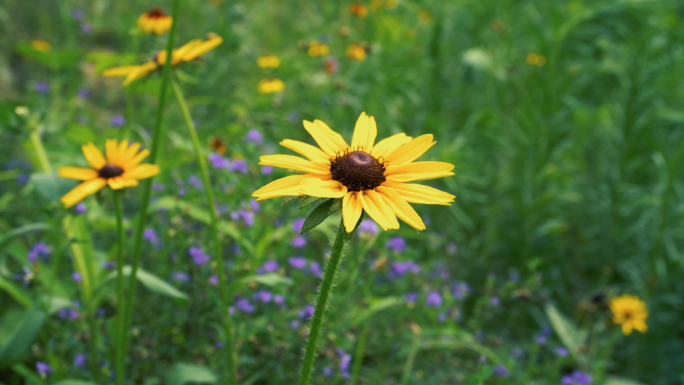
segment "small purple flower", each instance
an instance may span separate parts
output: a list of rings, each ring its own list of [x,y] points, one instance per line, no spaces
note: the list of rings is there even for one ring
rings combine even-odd
[[[358,230],[361,237],[366,237],[366,238],[370,237],[374,235],[378,232],[378,227],[376,223],[372,220],[370,219],[366,219],[361,222],[361,223]]]
[[[306,244],[306,240],[304,237],[300,236],[295,236],[292,241],[291,244],[293,247],[300,248],[304,247]]]
[[[80,88],[77,93],[78,97],[82,98],[83,99],[88,99],[90,96],[90,92],[89,90],[84,88]]]
[[[260,204],[259,202],[255,200],[251,200],[250,202],[249,200],[249,206],[252,210],[253,212],[258,213],[260,212]]]
[[[115,268],[115,264],[114,263],[110,261],[107,261],[102,263],[102,268],[106,270],[111,270]]]
[[[193,259],[194,263],[199,266],[200,266],[210,261],[210,256],[205,253],[201,248],[195,246],[191,246],[188,252]]]
[[[264,175],[270,175],[273,171],[273,167],[271,166],[262,166],[261,169],[261,173]]]
[[[195,187],[196,189],[201,190],[203,189],[203,185],[201,180],[195,175],[190,175],[188,178],[188,183]]]
[[[217,275],[211,275],[208,281],[209,281],[210,284],[214,286],[218,286],[219,283]]]
[[[22,279],[24,286],[28,286],[30,283],[35,277],[35,276],[31,269],[26,266],[23,266],[22,268],[24,272],[23,276],[21,275],[20,275],[16,278]]]
[[[283,305],[285,301],[285,297],[282,295],[275,295],[273,299],[275,303],[279,305]]]
[[[470,286],[466,283],[461,283],[457,282],[453,285],[452,292],[453,295],[456,299],[461,300],[465,299],[470,292],[471,291]]]
[[[39,375],[42,379],[46,379],[52,372],[53,374],[53,370],[47,363],[38,361],[37,363],[36,361],[36,368]]]
[[[244,159],[233,159],[230,164],[229,169],[231,171],[239,172],[243,174],[248,174],[249,172],[247,161]]]
[[[399,276],[404,276],[409,272],[416,273],[420,273],[420,267],[412,261],[407,261],[405,262],[394,262],[390,265],[394,273]]]
[[[110,126],[113,128],[118,128],[124,125],[126,121],[125,122],[125,118],[121,115],[114,115],[110,120]]]
[[[75,212],[78,214],[84,214],[87,210],[86,205],[82,203],[78,203],[75,207]]]
[[[500,299],[496,296],[492,296],[489,301],[492,306],[496,306],[500,305]]]
[[[73,364],[76,367],[81,367],[85,364],[86,358],[84,354],[80,354],[80,353],[75,356]]]
[[[84,12],[80,9],[73,9],[71,13],[71,17],[76,20],[82,20],[84,17]]]
[[[21,184],[25,184],[28,182],[29,178],[29,176],[25,174],[19,174],[16,179],[17,183]]]
[[[385,245],[386,248],[391,249],[398,253],[400,253],[404,251],[406,246],[406,242],[404,238],[396,236],[387,241]]]
[[[273,295],[271,292],[264,290],[260,290],[254,294],[254,299],[265,303],[269,303],[273,299]]]
[[[567,349],[563,347],[557,347],[555,350],[556,354],[561,357],[567,357],[569,353]]]
[[[322,271],[318,262],[312,261],[309,265],[309,271],[314,275],[320,278],[322,275]]]
[[[152,190],[155,191],[163,191],[164,189],[164,185],[161,183],[157,182],[153,182],[152,185]]]
[[[329,377],[333,375],[334,374],[334,370],[333,369],[329,367],[325,367],[323,370],[323,374],[325,377]]]
[[[50,87],[48,83],[46,82],[40,81],[38,82],[37,82],[35,86],[35,90],[40,93],[46,94],[47,93],[50,91]]]
[[[33,245],[33,246],[27,255],[27,258],[30,263],[35,263],[39,257],[43,257],[43,259],[47,259],[51,253],[51,249],[42,241]]]
[[[72,275],[72,279],[77,282],[81,282],[82,280],[82,275],[78,272],[73,272]]]
[[[300,325],[300,324],[299,320],[293,320],[290,325],[293,329],[298,329]]]
[[[307,305],[307,306],[299,311],[298,312],[298,316],[301,318],[306,319],[312,317],[314,313],[314,307],[311,305]]]
[[[550,336],[552,332],[551,328],[548,326],[544,326],[540,328],[540,333],[545,336]]]
[[[83,33],[87,34],[91,32],[92,32],[92,26],[90,23],[84,22],[85,23],[81,23],[80,28]]]
[[[579,371],[575,371],[572,375],[574,385],[591,385],[593,381],[593,380],[592,376],[588,373],[583,372]]]
[[[409,303],[415,303],[417,300],[417,294],[413,293],[407,293],[404,298],[405,298],[405,301]]]
[[[453,242],[448,242],[445,248],[447,253],[451,255],[455,255],[458,251],[458,246]]]
[[[440,313],[437,318],[440,323],[445,321],[447,317],[447,311]]]
[[[245,138],[245,142],[250,143],[250,142],[254,143],[258,145],[262,143],[263,141],[263,136],[257,129],[253,128],[251,129],[250,129],[246,137]]]
[[[288,263],[295,268],[300,270],[306,267],[307,263],[307,259],[303,257],[291,257],[288,259]]]
[[[188,274],[178,271],[180,272],[176,272],[172,273],[171,279],[178,282],[187,282],[190,280],[190,276]]]
[[[296,123],[298,119],[298,114],[296,111],[292,111],[287,114],[286,119],[291,123]]]
[[[270,272],[274,272],[278,270],[279,269],[279,265],[276,261],[272,260],[267,260],[269,261],[265,261],[263,265],[257,269],[257,274],[262,274]]]
[[[340,356],[340,360],[339,367],[340,371],[344,372],[348,372],[349,368],[352,358],[352,356],[344,351],[343,349],[337,349],[337,352]]]
[[[305,221],[305,219],[303,218],[296,218],[293,222],[292,224],[292,228],[294,232],[298,234],[301,233],[303,225]]]
[[[178,190],[178,195],[181,199],[182,198],[186,195],[186,189],[184,188],[182,188]]]
[[[443,300],[441,296],[438,292],[434,291],[433,291],[429,293],[428,294],[425,301],[425,305],[432,307],[441,307],[443,302]]]
[[[158,247],[160,243],[160,242],[154,229],[150,228],[146,228],[143,233],[143,238],[149,242],[156,247]]]
[[[230,161],[221,155],[217,153],[213,153],[208,156],[209,161],[211,162],[214,169],[228,169],[230,166]]]
[[[238,299],[236,302],[236,306],[238,310],[248,313],[250,313],[254,311],[254,306],[246,299]]]
[[[535,343],[539,344],[540,345],[545,345],[547,342],[547,337],[542,334],[540,334],[535,337]]]
[[[220,341],[216,341],[214,345],[216,349],[221,349],[223,346],[222,342]]]
[[[233,315],[235,312],[235,307],[231,306],[228,309],[228,311],[229,315]]]
[[[501,365],[497,365],[494,370],[493,373],[493,375],[497,377],[510,378],[510,373],[506,368],[505,366]]]

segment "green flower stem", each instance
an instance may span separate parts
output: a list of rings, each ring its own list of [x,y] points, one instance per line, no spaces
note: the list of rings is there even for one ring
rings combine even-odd
[[[98,338],[97,327],[94,314],[95,310],[94,304],[89,304],[89,309],[87,317],[90,331],[90,360],[90,366],[92,373],[94,377],[95,383],[100,384],[100,370],[98,366],[98,354],[97,350],[98,344]]]
[[[361,365],[365,351],[366,344],[371,322],[370,316],[364,323],[363,327],[360,333],[355,354],[353,359],[354,361],[352,369],[351,379],[349,385],[355,385],[358,380]]]
[[[124,246],[123,213],[121,201],[121,190],[112,190],[116,216],[117,238],[116,264],[117,266],[117,310],[116,333],[115,368],[116,378],[123,380],[124,358],[124,342],[125,327],[124,296],[124,278],[123,274],[124,256]]]
[[[147,217],[147,210],[149,203],[153,178],[148,178],[143,183],[143,195],[139,210],[139,216],[134,236],[134,244],[133,257],[131,265],[131,273],[129,278],[127,295],[125,304],[124,321],[123,349],[124,357],[127,350],[130,325],[131,325],[133,306],[135,295],[137,282],[136,277],[141,256],[143,235]],[[162,80],[152,137],[152,144],[149,162],[155,164],[161,143],[162,131],[162,122],[167,90],[171,67],[171,60],[167,60],[163,67],[162,74]],[[168,58],[172,57],[179,13],[180,4],[180,0],[173,0],[172,15],[173,20],[166,49]],[[124,379],[122,375],[117,374],[116,381],[117,384],[122,384]]]
[[[323,279],[315,305],[314,314],[312,319],[304,358],[300,374],[299,385],[308,385],[310,382],[320,333],[323,319],[331,293],[336,274],[342,259],[342,254],[347,237],[347,234],[343,223],[341,220],[338,230],[332,249],[329,261],[326,266]]]
[[[37,155],[42,168],[44,172],[48,173],[52,173],[52,168],[41,140],[40,135],[37,128],[31,132],[30,137],[31,142]]]
[[[219,307],[224,323],[225,343],[228,359],[229,383],[233,385],[237,384],[236,365],[233,337],[233,329],[232,318],[228,313],[229,295],[224,270],[224,262],[222,256],[222,249],[218,229],[218,219],[215,206],[213,189],[210,181],[208,169],[201,145],[185,99],[179,86],[172,78],[171,84],[185,119],[201,171],[207,202],[209,209],[211,221],[211,229],[214,245],[214,263],[216,264],[219,283],[219,288],[222,305]]]
[[[420,348],[421,341],[421,337],[419,332],[414,332],[414,338],[412,346],[404,366],[402,377],[400,382],[402,385],[407,384],[410,377],[416,354]]]

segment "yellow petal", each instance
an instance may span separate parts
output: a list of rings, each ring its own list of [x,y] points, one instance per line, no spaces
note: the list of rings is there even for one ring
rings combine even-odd
[[[95,170],[87,168],[73,167],[59,167],[59,177],[85,181],[94,179],[98,177],[98,172]]]
[[[311,161],[294,156],[288,155],[268,155],[260,157],[260,165],[265,165],[309,173],[320,174],[325,174],[330,172],[330,168],[329,164],[317,163],[311,162]]]
[[[306,157],[310,160],[314,162],[325,163],[329,163],[330,159],[325,153],[318,148],[309,144],[298,141],[286,139],[279,144]]]
[[[217,47],[218,45],[222,44],[223,40],[222,38],[217,36],[213,38],[199,44],[194,47],[185,54],[181,59],[185,61],[190,61],[198,57],[203,55]]]
[[[648,328],[646,324],[643,320],[636,320],[634,323],[634,329],[635,329],[640,332],[643,333],[647,332]]]
[[[116,190],[122,189],[125,187],[124,183],[124,179],[119,176],[120,177],[115,177],[107,179],[107,182],[111,189]]]
[[[359,192],[348,192],[343,199],[342,212],[343,210],[343,222],[347,233],[351,233],[354,229],[357,223],[363,212],[363,208],[361,203],[358,198]]]
[[[258,201],[277,197],[288,196],[299,196],[303,195],[299,192],[301,180],[308,178],[317,177],[311,174],[307,174],[305,175],[293,175],[278,179],[264,186],[253,193],[252,196],[257,198]]]
[[[348,145],[341,135],[330,129],[326,124],[316,119],[313,123],[308,121],[303,122],[305,128],[318,144],[319,146],[328,157],[333,157],[349,148]]]
[[[389,137],[379,142],[375,145],[371,151],[371,154],[378,158],[383,157],[383,158],[396,149],[406,143],[410,142],[412,138],[403,133],[401,133]]]
[[[145,179],[159,174],[160,170],[158,166],[154,164],[141,164],[130,170],[125,171],[122,177],[128,179]]]
[[[125,76],[129,75],[132,72],[138,69],[140,67],[138,66],[121,66],[123,67],[118,67],[105,70],[102,72],[102,76],[108,77]]]
[[[389,180],[399,182],[407,182],[432,179],[454,175],[454,173],[450,172],[454,167],[453,165],[443,162],[426,161],[422,162],[415,162],[397,166],[387,166],[385,173],[386,179]]]
[[[373,147],[374,142],[377,135],[377,126],[374,118],[369,116],[363,111],[357,121],[353,134],[351,146],[353,150],[359,149],[363,151],[370,152]]]
[[[426,152],[430,148],[437,142],[433,142],[433,135],[427,134],[416,138],[405,144],[399,147],[384,157],[384,159],[388,164],[388,166],[396,166],[412,162]]]
[[[632,328],[633,330],[631,323],[628,321],[626,321],[622,323],[622,328],[623,334],[628,335],[630,335],[632,332]]]
[[[135,70],[130,73],[124,81],[123,84],[125,87],[135,80],[141,78],[145,76],[150,72],[157,68],[157,64],[154,62],[149,62],[140,66]]]
[[[306,179],[303,179],[300,184],[300,188],[299,192],[304,195],[326,198],[343,198],[347,193],[347,188],[338,181],[330,180],[323,180],[316,178],[310,178]]]
[[[125,155],[128,149],[128,140],[122,140],[118,145],[116,151],[116,156],[117,160],[116,163],[110,163],[113,165],[120,168],[123,168],[125,164],[126,159]]]
[[[419,230],[425,230],[426,227],[421,218],[417,213],[397,192],[390,188],[381,186],[377,186],[376,190],[386,203],[399,218],[411,226]]]
[[[87,144],[82,146],[82,150],[90,166],[94,169],[99,170],[105,166],[107,162],[101,151],[92,143]]]
[[[86,197],[98,191],[108,183],[104,178],[98,178],[93,180],[87,181],[82,183],[63,196],[60,200],[65,206],[66,209],[71,207]]]
[[[366,190],[359,194],[359,200],[361,201],[363,209],[385,230],[390,229],[398,229],[399,225],[395,216],[392,210],[382,199],[376,191],[372,190]]]
[[[393,189],[396,192],[408,203],[430,204],[443,205],[449,205],[455,199],[454,195],[442,191],[425,185],[404,183],[387,180],[380,185]]]
[[[135,155],[134,157],[127,161],[124,168],[125,170],[130,169],[136,166],[142,162],[150,153],[149,149],[144,149]]]
[[[122,168],[126,169],[126,167],[140,150],[141,144],[136,142],[135,143],[131,143],[128,147],[124,152],[122,156],[122,160],[121,160],[123,167]]]
[[[115,139],[110,139],[105,142],[105,152],[108,164],[117,164],[118,162],[118,141]]]

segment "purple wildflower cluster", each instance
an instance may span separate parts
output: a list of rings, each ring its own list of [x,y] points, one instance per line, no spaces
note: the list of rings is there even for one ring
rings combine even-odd
[[[38,361],[37,363],[36,361],[36,368],[39,375],[41,379],[46,379],[49,375],[53,373],[54,371],[47,363]]]
[[[257,273],[259,274],[263,274],[276,271],[279,269],[279,265],[277,261],[271,260],[269,260],[264,262],[264,264],[257,269]]]
[[[186,282],[190,281],[190,276],[186,273],[179,271],[180,272],[176,272],[172,273],[171,278],[173,280],[177,282]]]
[[[293,256],[288,259],[288,264],[296,269],[300,270],[304,270],[308,266],[307,272],[312,274],[317,277],[322,277],[322,272],[319,263],[314,261],[309,261],[303,257]]]
[[[561,380],[561,384],[566,385],[591,385],[593,381],[592,376],[588,373],[583,372],[579,371],[572,372],[574,373],[563,376]]]
[[[76,301],[75,303],[74,301],[73,307],[64,308],[57,310],[57,314],[60,319],[68,319],[73,321],[77,319],[79,315],[78,310],[76,310],[80,308],[80,302]]]
[[[44,261],[51,253],[51,249],[43,242],[36,242],[31,249],[27,255],[27,258],[30,263],[35,263],[39,257],[43,257]]]
[[[189,254],[192,258],[194,263],[199,266],[203,265],[208,262],[210,261],[210,256],[206,253],[201,248],[196,246],[193,246],[189,248],[188,252]]]
[[[307,305],[302,309],[298,311],[298,316],[303,319],[307,319],[312,317],[314,313],[314,306],[310,305]]]
[[[452,287],[452,295],[458,300],[464,300],[472,290],[469,284],[462,282],[455,282]]]
[[[436,291],[432,291],[428,293],[428,294],[425,301],[425,304],[430,307],[441,307],[443,303],[443,299],[441,295]]]
[[[157,235],[155,230],[151,228],[146,228],[143,233],[143,238],[151,244],[156,248],[158,249],[161,245],[161,243]]]
[[[386,242],[385,247],[392,250],[397,253],[401,253],[405,250],[406,246],[406,242],[404,238],[396,236],[391,238]]]
[[[392,262],[390,265],[393,273],[397,276],[403,276],[410,272],[416,274],[421,271],[420,267],[415,262],[411,261],[407,261],[403,262]]]
[[[352,360],[352,356],[350,354],[346,353],[346,351],[340,348],[339,347],[336,351],[340,357],[339,368],[342,374],[342,377],[346,379],[350,377],[350,371],[349,373],[350,365]]]
[[[255,308],[249,301],[249,300],[242,298],[236,300],[236,308],[241,311],[247,313],[252,313],[255,309]]]
[[[257,129],[253,128],[249,130],[249,131],[245,138],[245,142],[250,143],[254,143],[257,145],[259,145],[263,143],[263,136]]]
[[[125,118],[121,115],[114,115],[110,120],[110,126],[113,128],[119,128],[123,126],[126,122]]]
[[[238,172],[244,174],[249,174],[248,162],[244,159],[228,159],[217,153],[213,153],[208,156],[208,158],[214,169],[223,169],[234,172]]]
[[[374,235],[377,234],[378,230],[379,229],[377,225],[374,221],[369,219],[364,219],[359,226],[358,233],[360,237],[365,238],[369,238]]]

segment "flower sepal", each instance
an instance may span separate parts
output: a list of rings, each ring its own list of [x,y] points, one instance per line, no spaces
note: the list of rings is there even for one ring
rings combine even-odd
[[[302,227],[301,234],[302,236],[320,224],[329,217],[342,209],[342,198],[330,198],[325,200],[312,210],[310,214],[306,218]]]

